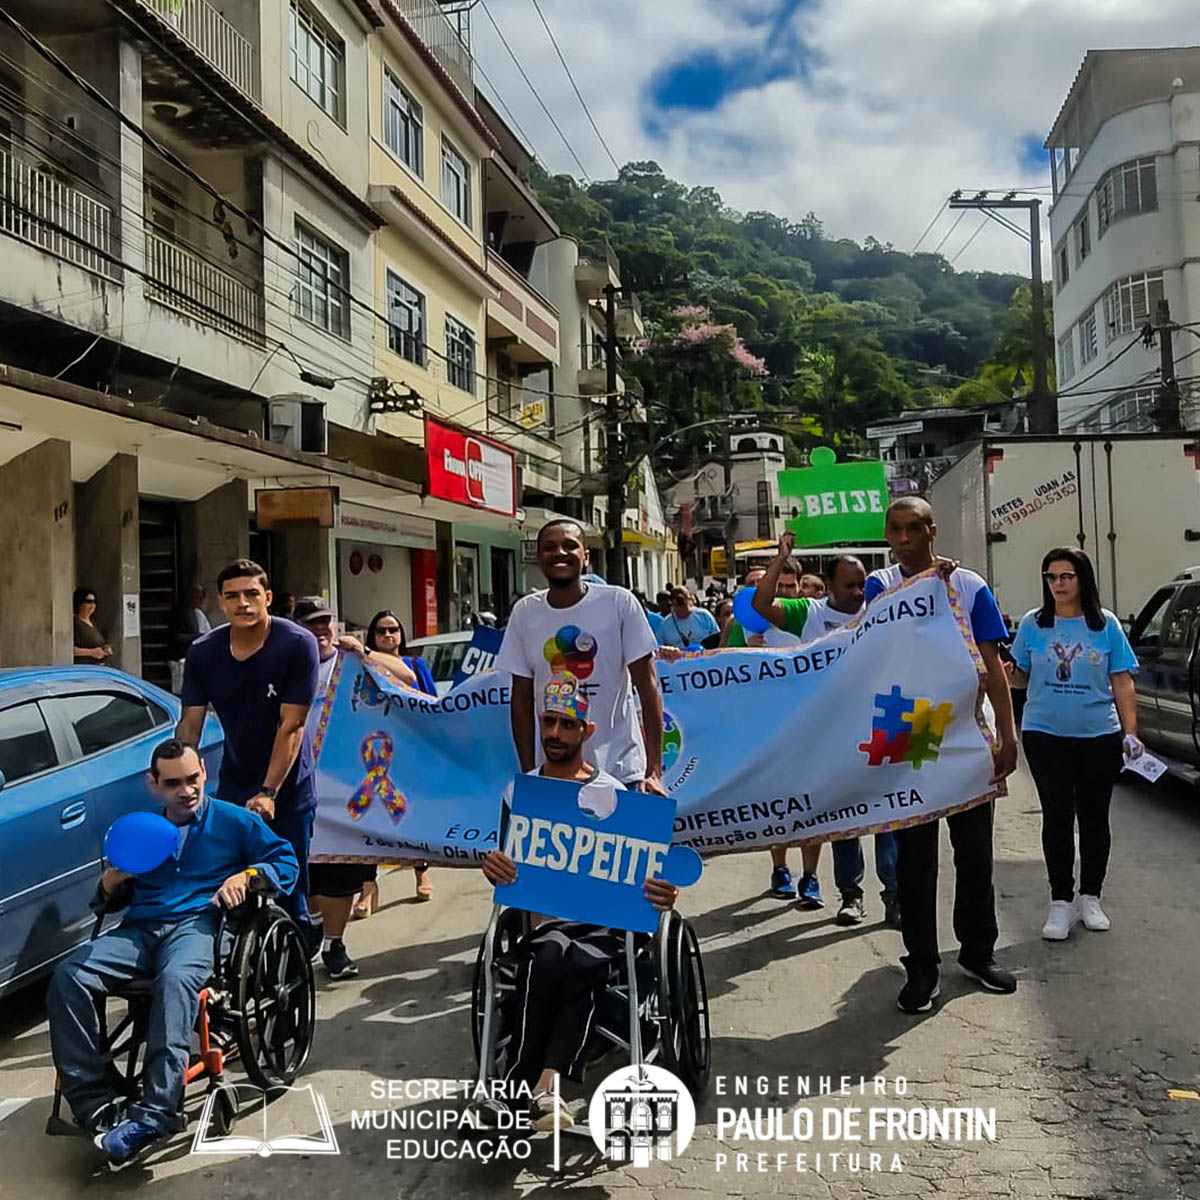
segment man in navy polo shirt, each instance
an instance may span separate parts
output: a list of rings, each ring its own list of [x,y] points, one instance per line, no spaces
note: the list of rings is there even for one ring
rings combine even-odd
[[[187,653],[181,699],[183,710],[175,735],[186,744],[198,746],[208,704],[212,705],[224,730],[224,747],[216,792],[219,798],[257,813],[294,849],[300,870],[299,883],[284,899],[289,912],[305,932],[312,933],[305,900],[308,890],[308,854],[316,804],[311,743],[304,737],[307,715],[317,690],[318,652],[315,638],[305,629],[268,611],[273,598],[266,572],[257,564],[243,558],[221,570],[217,582],[220,605],[228,622],[193,642]]]

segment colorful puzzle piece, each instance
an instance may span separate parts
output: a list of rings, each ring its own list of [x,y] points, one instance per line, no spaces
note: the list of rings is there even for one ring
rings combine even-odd
[[[886,761],[897,763],[905,761],[909,751],[910,736],[908,732],[902,732],[890,737],[886,730],[878,727],[873,730],[870,742],[859,743],[858,748],[868,756],[868,764],[872,766],[880,766]]]
[[[885,731],[890,739],[910,732],[905,723],[907,715],[913,707],[914,701],[903,695],[899,686],[894,685],[888,694],[875,694],[874,701],[878,714],[873,721],[873,729]]]
[[[940,740],[945,734],[946,728],[954,721],[952,705],[946,701],[934,707],[928,699],[918,699],[913,702],[913,711],[903,715],[902,719],[911,725],[911,733],[916,734],[927,731],[935,735]]]
[[[939,756],[939,749],[942,738],[929,730],[913,734],[909,740],[909,749],[906,758],[918,771],[925,762],[936,762]]]

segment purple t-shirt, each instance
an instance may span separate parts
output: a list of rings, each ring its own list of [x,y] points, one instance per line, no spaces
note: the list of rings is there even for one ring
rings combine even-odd
[[[181,698],[184,707],[212,705],[222,725],[225,739],[216,795],[228,803],[243,804],[257,794],[265,779],[283,704],[312,705],[317,688],[318,653],[316,640],[309,631],[285,619],[272,616],[265,644],[245,661],[235,660],[230,649],[230,626],[223,625],[193,642],[187,653]],[[303,811],[316,805],[312,783],[313,763],[311,742],[305,737],[296,761],[277,794],[277,810]]]

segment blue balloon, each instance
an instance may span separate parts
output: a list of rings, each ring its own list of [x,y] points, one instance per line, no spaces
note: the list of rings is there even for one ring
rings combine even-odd
[[[693,643],[688,645],[684,649],[686,653],[703,653],[704,648],[701,644]]]
[[[761,616],[753,607],[753,601],[756,588],[752,586],[745,586],[735,593],[732,603],[733,615],[747,634],[758,634],[766,632],[770,627],[770,622]]]
[[[120,871],[135,875],[152,871],[174,853],[178,844],[178,827],[158,813],[135,811],[116,818],[105,835],[103,850],[105,859]]]

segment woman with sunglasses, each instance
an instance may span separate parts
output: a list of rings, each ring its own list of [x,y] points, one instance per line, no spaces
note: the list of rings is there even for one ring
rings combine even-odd
[[[436,696],[436,687],[428,668],[421,658],[408,656],[405,630],[398,616],[392,610],[382,610],[372,617],[361,644],[352,638],[342,638],[338,644],[360,653],[371,668],[388,676],[399,683]],[[378,885],[373,878],[366,883],[352,913],[357,918],[365,918],[374,912],[378,904]],[[428,863],[416,864],[416,896],[419,901],[429,901],[433,895]]]
[[[93,623],[97,605],[94,588],[80,587],[73,593],[73,656],[75,665],[102,663],[113,655],[113,649],[104,636]]]
[[[1138,662],[1116,616],[1101,607],[1094,571],[1088,555],[1074,548],[1051,549],[1042,562],[1042,606],[1022,617],[1012,649],[1014,661],[1013,687],[1028,686],[1022,721],[1023,744],[1042,807],[1042,844],[1052,896],[1042,936],[1049,940],[1065,940],[1077,918],[1090,930],[1107,930],[1111,925],[1099,902],[1110,851],[1109,809],[1112,791],[1126,755],[1137,758],[1144,750],[1137,736],[1137,700],[1132,676]],[[1075,826],[1079,831],[1080,867],[1077,906],[1075,891]]]

